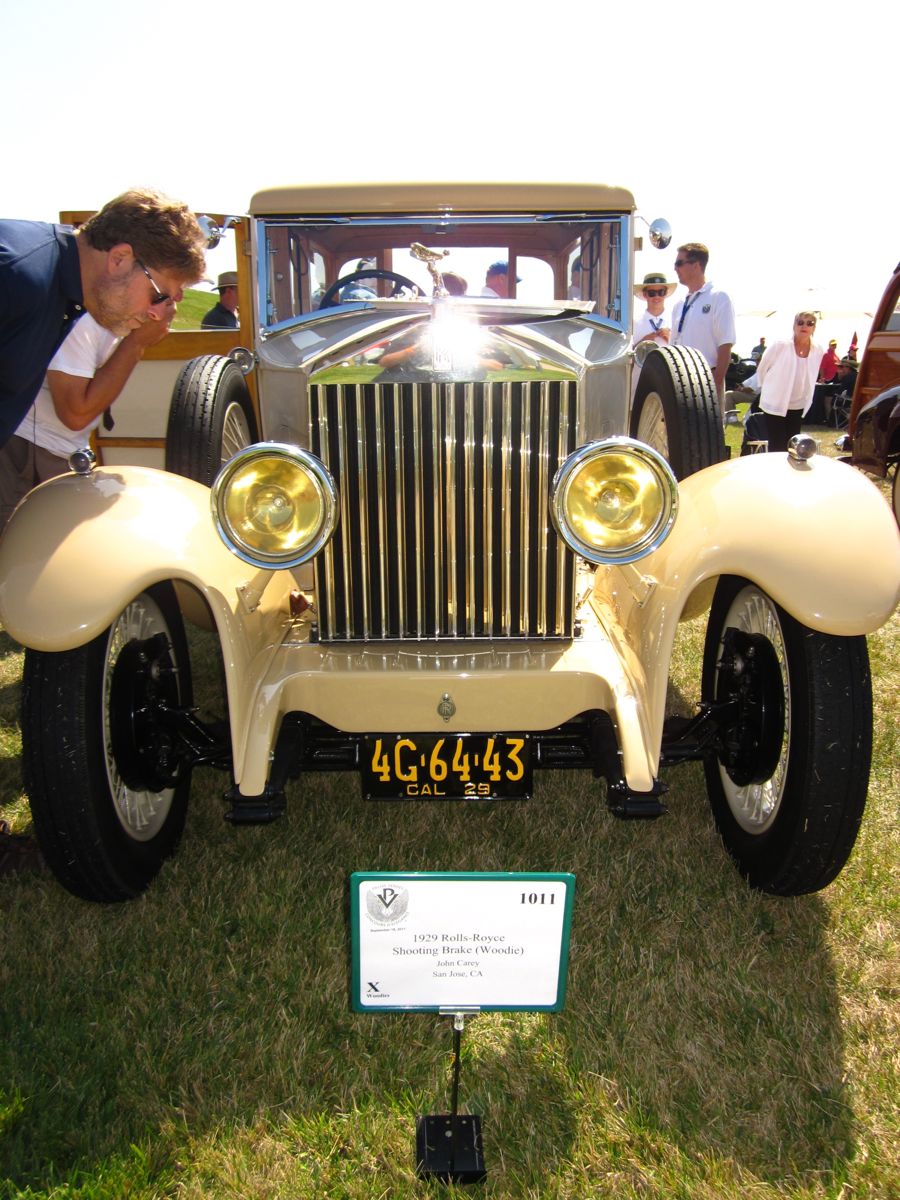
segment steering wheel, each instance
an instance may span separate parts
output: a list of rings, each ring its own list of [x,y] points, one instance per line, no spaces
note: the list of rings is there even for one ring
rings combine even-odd
[[[334,304],[338,294],[343,288],[360,279],[375,278],[394,280],[395,286],[391,295],[396,296],[404,286],[413,290],[418,296],[424,296],[422,289],[409,278],[395,272],[372,268],[371,269],[355,271],[339,278],[326,290],[321,299],[319,305],[320,310],[330,307]]]

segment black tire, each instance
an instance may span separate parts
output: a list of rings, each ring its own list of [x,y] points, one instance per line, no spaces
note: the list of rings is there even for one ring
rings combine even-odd
[[[217,355],[206,355],[188,361],[180,372],[172,395],[166,437],[165,469],[210,486],[224,464],[240,449],[258,440],[257,427],[249,391],[239,368],[230,359]]]
[[[713,376],[705,359],[694,348],[658,346],[648,354],[640,370],[632,406],[631,435],[650,445],[666,458],[679,480],[729,457],[725,446],[722,416]]]
[[[183,624],[171,585],[160,584],[137,596],[107,630],[82,648],[58,653],[26,650],[22,702],[23,768],[37,838],[46,861],[62,884],[75,895],[92,901],[111,902],[131,899],[146,889],[177,845],[184,825],[190,781],[189,770],[178,768],[172,738],[156,717],[159,703],[187,707],[192,701],[189,657]]]
[[[900,460],[895,464],[892,485],[892,503],[895,519],[900,527]]]
[[[872,740],[872,696],[866,638],[822,634],[799,623],[756,586],[739,577],[725,576],[719,580],[709,619],[703,663],[702,694],[704,701],[734,700],[738,718],[728,730],[718,756],[705,760],[706,784],[713,812],[724,845],[751,886],[763,892],[791,896],[817,891],[832,881],[846,863],[855,843],[867,796]]]

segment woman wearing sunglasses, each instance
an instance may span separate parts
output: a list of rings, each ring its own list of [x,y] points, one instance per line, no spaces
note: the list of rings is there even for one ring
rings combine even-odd
[[[765,415],[768,451],[786,451],[789,439],[800,431],[802,418],[810,407],[824,349],[813,342],[817,319],[815,314],[810,312],[798,312],[794,319],[792,339],[777,341],[767,349],[760,362],[754,381],[760,388],[760,407]]]
[[[678,284],[674,282],[669,283],[664,274],[650,273],[644,276],[643,283],[633,286],[634,297],[646,301],[647,308],[641,316],[636,316],[634,322],[633,345],[637,345],[642,341],[651,340],[664,345],[668,343],[671,324],[670,316],[665,312],[665,302],[673,294]]]

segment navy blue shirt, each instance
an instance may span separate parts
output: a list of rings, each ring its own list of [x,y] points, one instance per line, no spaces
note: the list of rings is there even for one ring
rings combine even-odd
[[[13,434],[33,402],[41,386],[49,362],[71,327],[84,311],[78,251],[74,232],[68,227],[39,222],[0,219],[0,447]]]

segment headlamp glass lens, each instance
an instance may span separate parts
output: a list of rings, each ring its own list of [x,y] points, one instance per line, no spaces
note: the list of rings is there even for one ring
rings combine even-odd
[[[296,566],[317,554],[332,535],[337,519],[337,498],[333,480],[324,465],[308,452],[297,447],[270,444],[247,447],[225,465],[212,490],[213,511],[223,540],[241,558],[261,566],[284,567]]]
[[[571,526],[578,539],[600,550],[615,552],[639,544],[654,527],[664,506],[664,499],[658,476],[646,463],[633,457],[620,454],[606,454],[584,464],[573,476],[567,492],[566,507]]]

